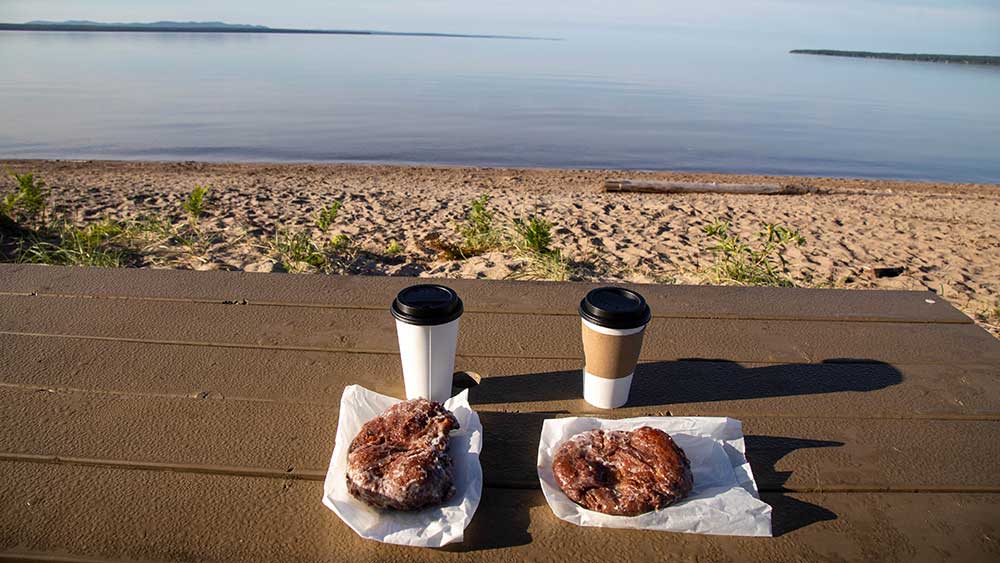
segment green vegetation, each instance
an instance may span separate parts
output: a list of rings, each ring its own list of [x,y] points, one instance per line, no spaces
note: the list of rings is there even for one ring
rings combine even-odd
[[[454,242],[454,237],[445,239],[435,232],[427,238],[426,243],[431,249],[438,251],[438,259],[451,260],[462,260],[494,250],[502,249],[506,244],[502,231],[496,227],[494,212],[488,207],[491,196],[485,194],[470,201],[463,221],[456,226],[459,242]]]
[[[130,256],[124,243],[125,231],[118,223],[106,221],[79,228],[64,220],[49,222],[47,216],[49,192],[44,182],[30,173],[20,174],[10,173],[17,187],[0,200],[0,254],[16,262],[115,267],[125,265]]]
[[[399,255],[403,252],[403,248],[395,239],[390,240],[385,250],[385,255],[390,257],[394,257]]]
[[[47,230],[48,238],[42,238],[36,233],[21,241],[18,249],[16,262],[24,263],[108,267],[122,267],[128,265],[132,258],[132,254],[129,250],[125,230],[120,224],[110,221],[106,221],[78,228],[68,223],[62,223]]]
[[[328,231],[330,227],[335,221],[339,211],[343,205],[341,201],[334,200],[330,205],[324,207],[317,212],[315,216],[315,224],[318,229],[324,233]]]
[[[574,274],[574,270],[560,252],[552,248],[552,223],[540,216],[529,216],[525,218],[516,218],[505,228],[498,227],[495,214],[489,207],[491,197],[485,194],[469,202],[463,222],[457,226],[458,243],[452,242],[455,238],[445,239],[435,232],[425,240],[426,244],[439,253],[438,258],[446,260],[462,260],[494,250],[513,251],[521,260],[521,265],[510,277],[518,279],[540,279],[567,280]]]
[[[349,237],[342,233],[335,234],[325,241],[316,241],[308,231],[287,231],[279,230],[269,244],[271,252],[287,272],[297,273],[312,271],[330,273],[343,271],[354,257],[357,251]],[[321,237],[325,237],[335,222],[344,204],[340,201],[335,201],[317,211],[314,217],[314,225],[320,231]]]
[[[563,257],[560,251],[552,249],[551,222],[542,217],[530,216],[526,219],[518,218],[514,219],[512,226],[514,234],[513,246],[521,257],[526,260],[525,265],[511,277],[521,279],[545,279],[559,281],[566,281],[573,275],[574,271],[567,260]]]
[[[788,273],[787,264],[784,253],[790,245],[801,246],[806,240],[796,231],[784,226],[766,223],[763,230],[758,233],[759,244],[756,248],[744,241],[737,235],[732,233],[728,222],[717,220],[704,228],[705,233],[714,239],[715,243],[710,249],[716,257],[716,262],[710,272],[711,282],[722,284],[780,286],[794,286],[794,282]]]
[[[467,257],[481,254],[501,247],[503,243],[503,238],[499,230],[494,225],[494,214],[488,207],[491,197],[485,194],[471,201],[464,222],[460,227],[459,232],[462,238],[460,249],[460,254]]]
[[[207,207],[207,196],[211,186],[200,186],[195,187],[181,205],[181,211],[187,215],[187,225],[172,222],[163,218],[154,218],[151,224],[155,224],[154,233],[159,232],[166,235],[165,243],[183,248],[186,254],[192,257],[199,257],[207,253],[209,246],[214,240],[203,233],[199,225],[200,218],[205,214]]]
[[[510,279],[533,279],[559,281],[567,281],[572,277],[575,271],[568,261],[562,255],[559,251],[550,251],[546,253],[530,253],[522,255],[525,260],[524,265],[511,275]]]
[[[531,216],[526,219],[517,218],[513,222],[513,229],[516,236],[514,244],[516,248],[523,252],[527,252],[541,254],[547,254],[551,252],[550,247],[552,240],[551,232],[552,224],[544,218],[535,216]]]
[[[324,251],[310,236],[307,232],[300,231],[298,232],[278,232],[271,244],[273,251],[277,256],[283,268],[288,272],[297,273],[306,271],[310,266],[322,271],[329,263],[328,257]]]
[[[6,195],[0,202],[0,213],[13,221],[39,223],[44,221],[47,208],[47,201],[50,193],[42,180],[36,179],[32,173],[19,174],[9,173],[17,184],[17,189],[13,192]]]
[[[205,198],[211,186],[196,186],[186,199],[182,204],[182,208],[188,215],[191,225],[195,226],[200,218],[204,214],[206,202]]]
[[[300,273],[311,271],[326,273],[344,273],[359,253],[346,235],[340,234],[333,237],[324,244],[317,243],[306,231],[279,231],[270,242],[270,248],[284,270],[291,273]]]
[[[337,234],[331,238],[327,245],[329,249],[338,252],[348,250],[351,246],[351,240],[347,235],[341,234]]]
[[[47,217],[49,192],[42,181],[28,174],[11,174],[17,185],[16,190],[3,196],[0,217],[0,255],[15,262],[60,265],[81,265],[107,267],[140,266],[146,254],[154,250],[172,252],[182,249],[181,254],[188,257],[204,253],[212,241],[201,234],[197,226],[198,218],[205,213],[208,187],[197,186],[181,205],[181,214],[187,216],[187,224],[161,217],[149,217],[128,221],[105,220],[78,226],[65,217]]]

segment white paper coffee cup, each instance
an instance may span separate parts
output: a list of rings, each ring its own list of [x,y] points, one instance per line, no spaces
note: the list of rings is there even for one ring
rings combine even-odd
[[[395,319],[406,394],[407,399],[423,398],[442,403],[451,397],[459,319],[463,311],[462,301],[454,291],[444,286],[432,284],[421,284],[404,288],[393,302],[391,311]]]
[[[635,370],[641,349],[645,329],[650,319],[650,310],[642,296],[633,291],[621,288],[606,287],[593,290],[581,301],[580,310],[585,366],[583,372],[584,397],[587,402],[599,408],[607,409],[621,407],[627,403]]]

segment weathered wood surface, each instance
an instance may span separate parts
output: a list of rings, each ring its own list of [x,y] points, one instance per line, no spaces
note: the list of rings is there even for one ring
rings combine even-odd
[[[142,301],[11,295],[2,299],[8,313],[0,319],[0,331],[27,335],[38,334],[198,345],[387,354],[398,354],[394,322],[386,309],[318,308],[231,305],[172,301]],[[709,352],[725,349],[725,359],[748,362],[807,362],[846,360],[922,363],[1000,363],[1000,348],[989,334],[972,324],[912,322],[886,323],[877,322],[658,318],[651,320],[641,356],[645,361],[668,361],[680,359],[715,359]],[[468,311],[460,320],[459,355],[466,357],[514,357],[575,359],[582,357],[578,316]]]
[[[385,306],[408,279],[0,266],[0,558],[61,558],[65,560],[484,560],[645,560],[700,557],[714,560],[997,559],[1000,527],[1000,344],[932,293],[640,286],[656,312],[628,406],[601,412],[582,401],[576,305],[588,284],[448,281],[466,300],[456,369],[475,372],[481,381],[463,380],[484,423],[484,498],[464,543],[441,550],[406,549],[360,540],[319,502],[343,388],[353,382],[398,397],[403,391],[393,325]],[[731,416],[743,419],[749,457],[766,501],[773,505],[776,539],[749,539],[580,528],[558,521],[544,503],[533,472],[539,431],[544,418],[584,414],[617,417],[665,414]]]
[[[605,192],[622,192],[667,194],[680,193],[704,193],[758,195],[799,195],[811,192],[806,188],[794,185],[770,184],[707,183],[693,182],[680,182],[650,181],[619,179],[610,179],[605,181],[603,187]]]
[[[326,276],[207,271],[192,277],[191,272],[175,270],[76,268],[50,268],[28,265],[5,265],[0,280],[0,295],[64,296],[169,301],[296,306],[312,308],[389,309],[384,299],[413,283],[415,278],[397,277]],[[800,288],[671,286],[621,284],[641,291],[649,302],[655,317],[781,320],[921,322],[936,323],[973,323],[969,318],[931,292],[901,291],[862,291]],[[489,281],[453,279],[446,282],[464,297],[467,312],[517,313],[574,316],[582,295],[598,284],[569,282]]]

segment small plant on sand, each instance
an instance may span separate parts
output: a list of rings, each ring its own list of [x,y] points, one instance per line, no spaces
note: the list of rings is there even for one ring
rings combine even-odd
[[[194,259],[204,261],[211,246],[221,239],[204,234],[197,223],[206,210],[208,186],[197,186],[181,205],[182,216],[154,216],[122,221],[105,220],[81,225],[66,216],[55,215],[49,218],[48,190],[43,182],[32,174],[11,174],[17,183],[17,190],[0,198],[0,259],[18,262],[113,267],[136,266],[146,264],[167,264]]]
[[[468,210],[465,217],[465,221],[459,226],[459,233],[462,239],[461,247],[461,254],[467,257],[484,253],[502,246],[503,238],[499,230],[494,225],[494,214],[488,207],[491,196],[485,194],[480,197],[470,201]]]
[[[569,261],[564,258],[559,250],[555,250],[543,254],[533,253],[522,255],[526,262],[516,271],[510,275],[510,279],[536,279],[558,281],[567,281],[573,276],[574,270]]]
[[[797,231],[781,225],[765,223],[763,230],[758,233],[759,245],[755,248],[730,231],[731,227],[728,222],[717,220],[703,229],[716,242],[710,249],[715,256],[716,262],[709,273],[714,283],[743,285],[793,286],[794,282],[789,275],[784,253],[790,245],[802,246],[805,240]]]
[[[196,186],[188,196],[182,205],[183,210],[187,213],[192,226],[196,225],[200,217],[204,214],[206,207],[206,198],[211,186]]]
[[[313,270],[327,273],[346,270],[360,251],[354,246],[353,242],[346,234],[340,233],[332,236],[323,242],[343,205],[341,201],[335,201],[317,211],[314,217],[314,225],[320,232],[319,243],[310,230],[297,230],[279,231],[269,243],[270,251],[277,257],[283,268],[287,271],[295,273]]]
[[[531,216],[526,219],[515,219],[513,223],[514,234],[516,235],[514,243],[515,247],[524,252],[530,252],[540,254],[546,254],[550,252],[550,247],[552,240],[551,230],[552,226],[550,222],[543,218],[535,216]]]
[[[552,224],[544,218],[536,216],[531,216],[525,219],[517,218],[512,222],[513,238],[513,246],[521,258],[525,261],[523,266],[510,276],[515,279],[545,279],[559,281],[565,281],[573,275],[574,271],[567,259],[563,257],[560,251],[551,248],[552,240],[551,230]]]
[[[343,252],[348,250],[351,248],[352,242],[350,238],[346,235],[341,233],[333,236],[328,242],[327,247],[331,252]]]
[[[397,256],[403,252],[403,247],[397,241],[393,239],[388,244],[385,250],[385,255],[391,257]]]
[[[41,179],[36,179],[33,173],[17,174],[11,172],[11,176],[17,184],[17,189],[13,192],[6,195],[0,203],[0,213],[15,221],[29,221],[41,225],[44,221],[48,203],[49,190]]]
[[[17,185],[17,190],[4,196],[0,203],[0,256],[13,262],[59,265],[78,265],[108,267],[123,267],[133,255],[129,248],[122,223],[107,220],[79,227],[64,218],[57,220],[48,218],[48,200],[50,193],[44,182],[31,173],[11,174]]]
[[[309,266],[322,270],[328,263],[328,258],[322,248],[315,243],[308,233],[301,231],[297,232],[279,232],[271,243],[271,247],[286,271],[296,273],[305,271]]]
[[[37,232],[21,241],[16,257],[16,262],[56,265],[67,265],[109,267],[123,267],[129,264],[132,255],[124,238],[125,228],[119,223],[108,220],[97,223],[93,223],[81,228],[65,222],[52,226],[43,234]]]
[[[315,216],[315,224],[318,229],[323,232],[326,233],[335,221],[339,211],[343,205],[341,201],[335,201],[330,204],[320,209]]]

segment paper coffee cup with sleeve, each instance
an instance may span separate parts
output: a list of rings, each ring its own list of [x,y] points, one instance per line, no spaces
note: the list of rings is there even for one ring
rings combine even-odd
[[[651,311],[644,298],[637,292],[617,287],[602,287],[590,291],[581,302],[579,309],[582,325],[582,338],[585,358],[584,377],[584,400],[597,407],[607,409],[621,407],[627,402],[634,373],[641,350],[645,329],[651,317]]]

